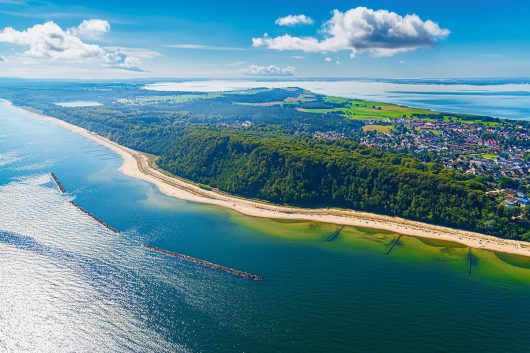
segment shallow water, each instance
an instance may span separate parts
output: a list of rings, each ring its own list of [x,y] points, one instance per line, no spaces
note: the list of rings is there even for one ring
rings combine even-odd
[[[528,352],[530,337],[523,331],[530,323],[530,259],[474,249],[472,273],[468,275],[467,248],[455,244],[403,236],[388,257],[384,254],[397,234],[374,230],[346,227],[335,241],[325,241],[337,226],[307,222],[291,222],[253,218],[216,207],[173,199],[160,194],[152,185],[121,175],[117,170],[121,162],[113,152],[82,137],[16,110],[0,105],[0,351],[75,352],[175,351],[214,352]],[[263,276],[263,282],[250,281],[146,250],[143,243],[204,259]],[[71,199],[123,233],[118,237],[71,205]],[[69,193],[61,195],[48,173],[55,172]]]

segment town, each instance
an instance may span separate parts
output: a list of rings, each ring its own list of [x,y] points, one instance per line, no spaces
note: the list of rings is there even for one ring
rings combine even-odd
[[[384,121],[378,120],[368,121],[360,140],[362,144],[388,151],[401,152],[412,154],[427,162],[435,162],[444,167],[467,174],[482,176],[492,188],[490,194],[500,197],[500,202],[509,207],[519,206],[524,207],[528,205],[528,200],[530,165],[530,131],[528,123],[506,122],[501,120],[493,122],[477,122],[457,121],[444,119],[430,120],[415,118],[400,118]]]

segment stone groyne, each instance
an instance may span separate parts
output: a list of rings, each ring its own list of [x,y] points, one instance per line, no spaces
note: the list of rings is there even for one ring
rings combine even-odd
[[[257,275],[247,272],[242,271],[221,265],[216,264],[209,261],[204,260],[192,257],[187,255],[181,254],[171,251],[148,245],[144,244],[144,247],[150,250],[170,256],[179,258],[183,260],[198,264],[203,266],[222,271],[227,272],[233,275],[252,280],[256,281],[260,281],[261,277]]]
[[[52,171],[51,176],[54,182],[58,188],[61,192],[61,193],[65,193],[65,190],[62,184],[59,180],[55,173],[54,174]]]
[[[73,201],[70,201],[71,204],[90,217],[102,225],[109,230],[116,234],[120,234],[120,232],[116,229],[89,212]]]

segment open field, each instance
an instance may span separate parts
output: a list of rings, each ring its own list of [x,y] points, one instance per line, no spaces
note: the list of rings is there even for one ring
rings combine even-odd
[[[318,113],[322,114],[329,113],[338,113],[352,119],[361,120],[377,120],[397,118],[407,117],[410,118],[414,114],[431,114],[434,112],[423,109],[411,108],[393,104],[392,104],[361,100],[357,100],[335,97],[326,97],[325,101],[329,103],[344,104],[347,106],[328,109],[298,109],[301,111],[312,113]]]
[[[364,126],[363,127],[363,131],[367,132],[374,131],[381,133],[389,133],[392,131],[393,127],[394,126],[388,125],[366,125]]]

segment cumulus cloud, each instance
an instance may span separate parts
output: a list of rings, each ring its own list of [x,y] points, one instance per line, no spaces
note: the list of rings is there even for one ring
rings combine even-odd
[[[376,56],[391,56],[401,52],[405,52],[425,47],[433,47],[442,39],[446,38],[451,32],[447,29],[443,29],[436,23],[430,20],[425,21],[415,14],[403,16],[386,10],[374,10],[363,7],[358,7],[344,12],[335,9],[331,18],[322,27],[323,38],[309,37],[296,37],[288,34],[276,37],[270,37],[266,34],[262,37],[252,39],[253,47],[263,47],[280,51],[289,50],[299,50],[307,52],[336,52],[344,50],[351,50],[351,56],[355,56],[359,52],[368,52]]]
[[[99,35],[109,30],[110,26],[107,21],[98,20],[83,21],[78,27],[64,30],[54,22],[50,21],[40,24],[35,25],[22,31],[18,31],[11,27],[7,27],[0,31],[0,42],[10,43],[28,48],[22,55],[35,58],[49,58],[53,60],[76,61],[89,60],[89,59],[102,61],[106,66],[128,70],[139,71],[139,59],[131,57],[119,49],[107,49],[95,44],[85,42],[80,37],[81,34],[88,36]]]
[[[161,53],[153,50],[142,48],[121,47],[107,46],[102,48],[109,52],[120,51],[125,55],[139,59],[151,59],[157,57],[161,57],[162,55]]]
[[[332,58],[330,57],[326,57],[324,60],[327,62],[331,62],[332,60]]]
[[[290,15],[283,17],[278,18],[275,22],[276,25],[283,26],[291,26],[289,27],[300,25],[310,25],[314,23],[313,19],[305,15],[301,14],[299,15]]]
[[[243,70],[244,74],[252,76],[291,76],[294,74],[295,68],[290,66],[284,67],[282,68],[274,65],[264,66],[252,65]]]
[[[102,48],[97,45],[86,43],[76,36],[63,30],[62,28],[52,21],[45,22],[47,23],[35,25],[23,31],[18,31],[11,27],[4,28],[0,33],[0,42],[5,42],[28,47],[27,51],[23,54],[33,57],[49,57],[55,59],[59,59],[72,60],[103,56],[104,52]]]
[[[104,57],[104,61],[106,65],[111,68],[114,68],[126,70],[140,72],[144,72],[140,67],[141,63],[139,59],[133,57],[127,56],[122,50],[118,49],[111,52],[107,52]]]
[[[110,24],[108,21],[99,19],[91,19],[89,20],[83,20],[79,26],[70,29],[69,32],[74,35],[79,37],[92,38],[92,39],[97,38],[106,33],[110,30]]]
[[[6,57],[0,55],[0,63],[2,63],[7,62],[7,61]]]

